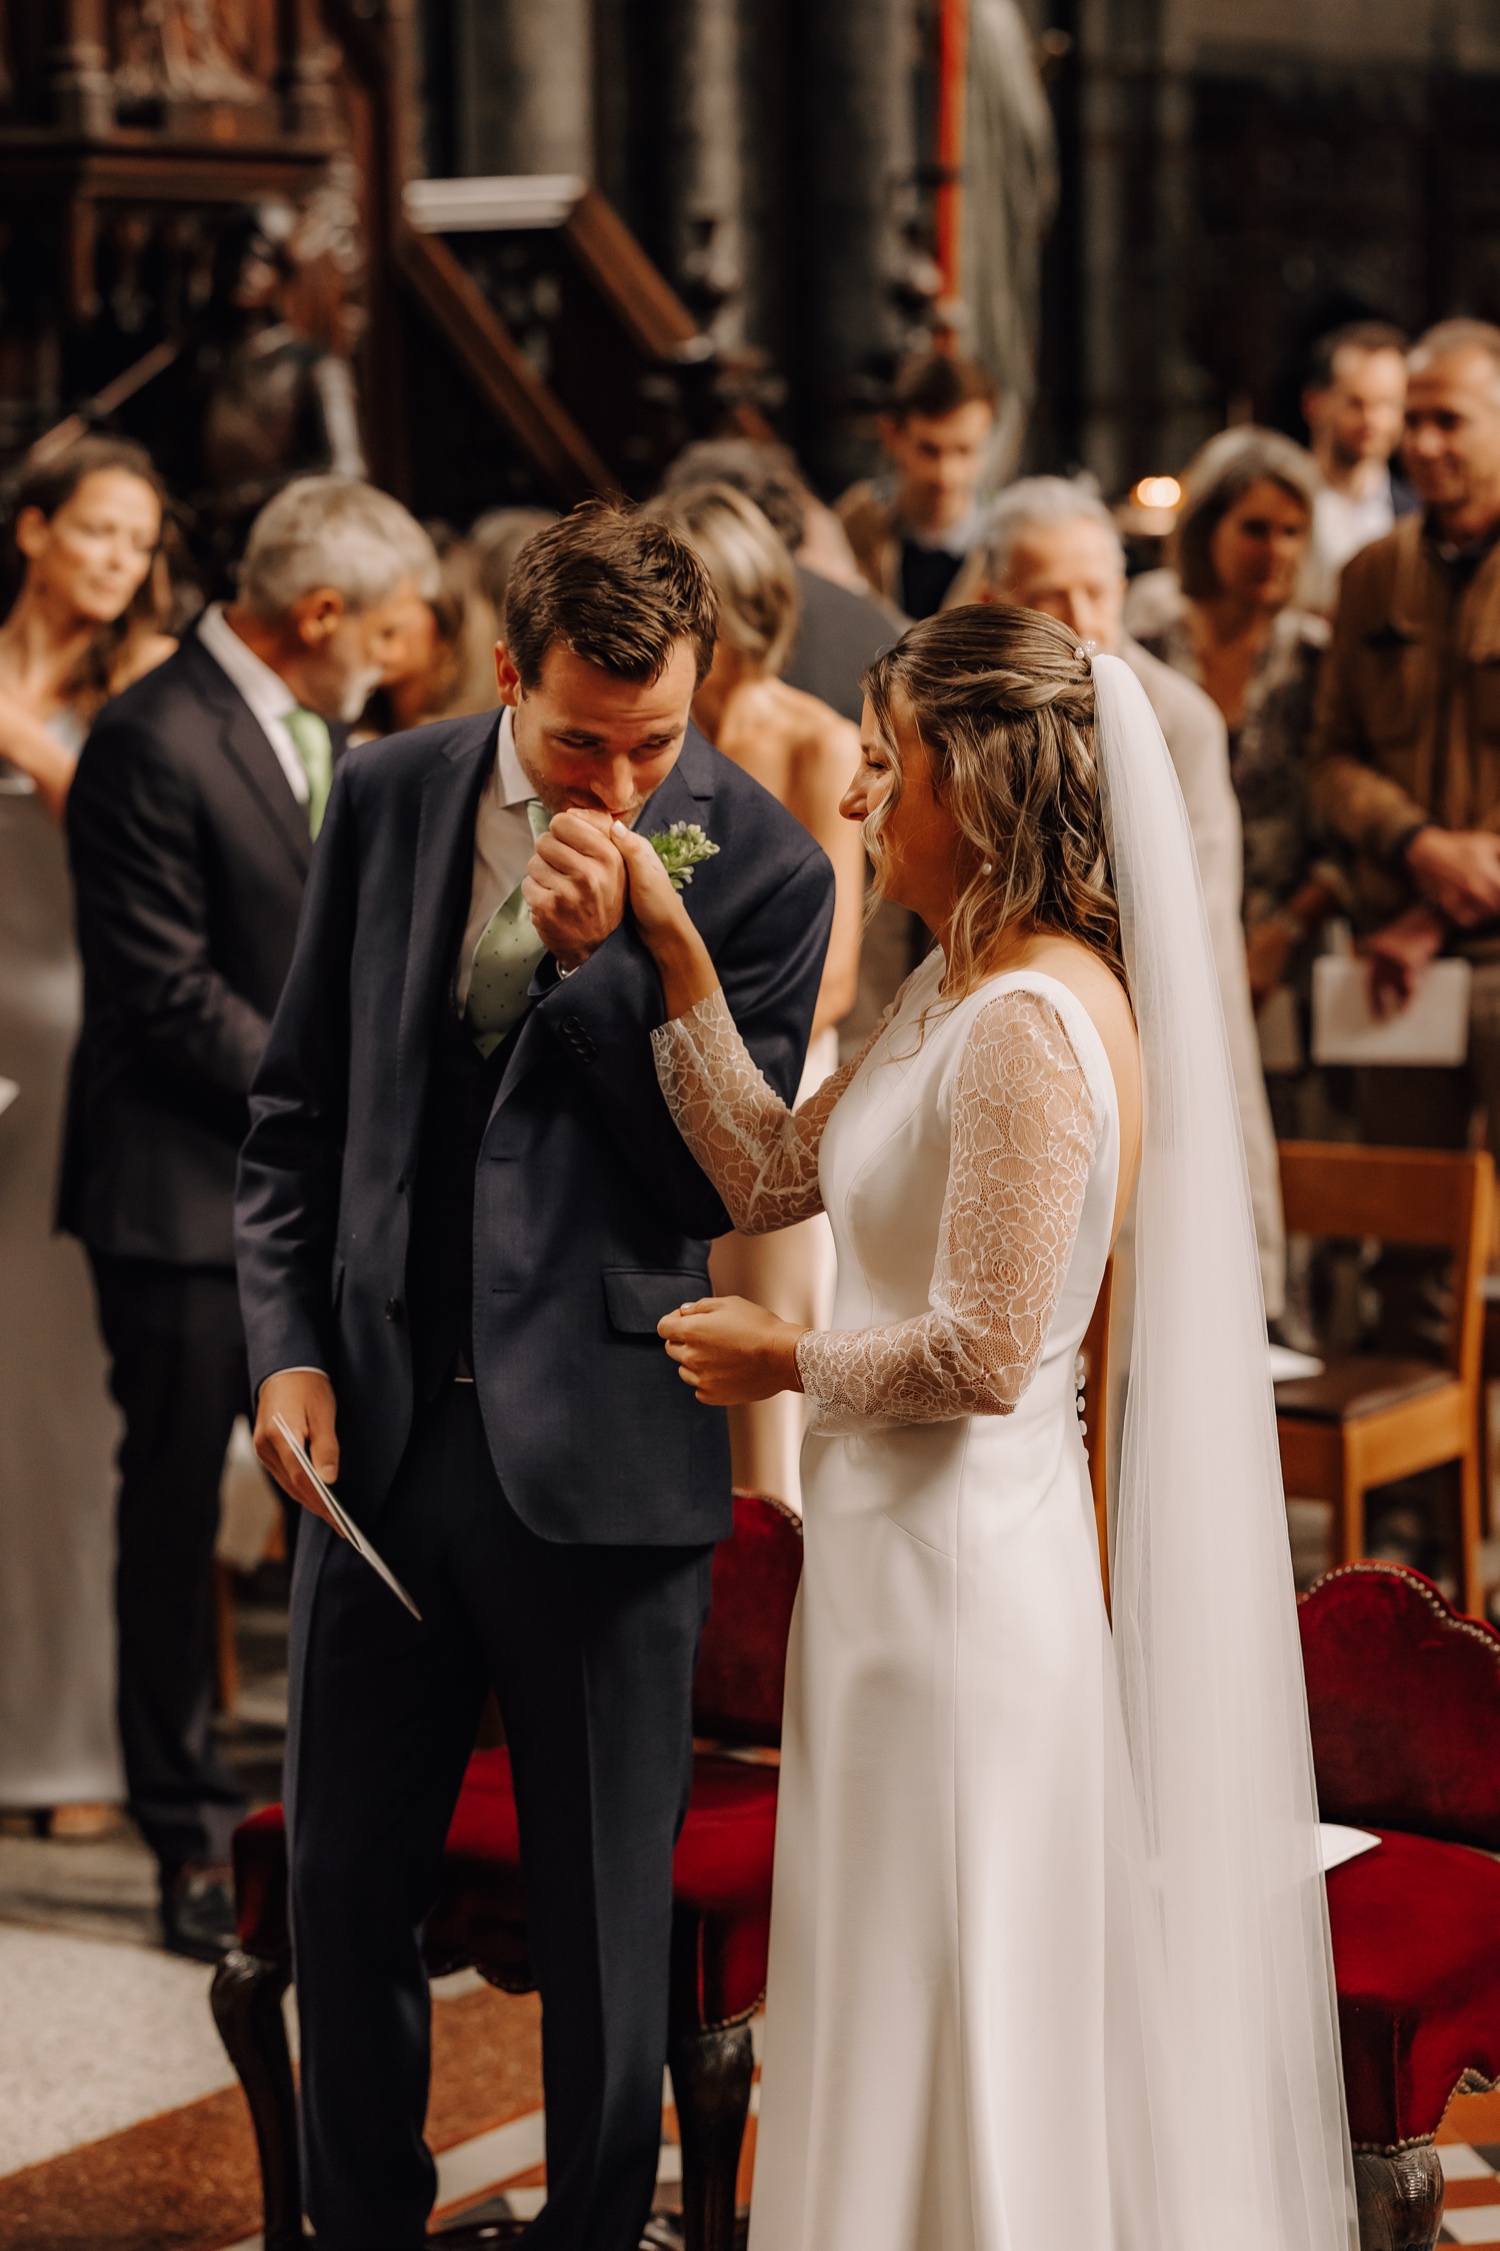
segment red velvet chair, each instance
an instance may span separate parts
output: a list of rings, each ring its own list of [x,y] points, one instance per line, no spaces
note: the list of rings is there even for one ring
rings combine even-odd
[[[1300,1617],[1321,1817],[1379,1833],[1381,1846],[1330,1872],[1328,1889],[1345,2077],[1359,2196],[1362,2251],[1431,2251],[1441,2226],[1444,2181],[1432,2139],[1454,2092],[1487,2090],[1500,2080],[1500,1864],[1486,1856],[1500,1851],[1500,1632],[1454,1611],[1429,1581],[1402,1567],[1366,1562],[1334,1570],[1301,1599]]]
[[[733,1536],[715,1551],[712,1603],[694,1683],[694,1733],[714,1746],[696,1754],[690,1807],[675,1856],[669,2057],[682,2146],[684,2228],[687,2251],[732,2251],[735,2237],[735,2183],[754,2073],[749,2024],[765,1989],[778,1767],[725,1755],[725,1749],[779,1745],[786,1642],[801,1565],[801,1526],[778,1503],[739,1495]],[[234,1856],[240,1945],[216,1971],[211,1998],[217,2025],[247,2095],[256,2132],[263,2182],[265,2251],[302,2251],[303,2238],[293,2079],[280,2005],[292,1974],[283,1811],[278,1805],[251,1817],[236,1834]],[[424,1952],[434,1975],[469,1966],[507,1992],[531,1991],[516,1814],[506,1750],[474,1753],[449,1833],[439,1896],[425,1926]],[[447,2247],[504,2240],[520,2223],[490,2223],[441,2229],[431,2240]]]

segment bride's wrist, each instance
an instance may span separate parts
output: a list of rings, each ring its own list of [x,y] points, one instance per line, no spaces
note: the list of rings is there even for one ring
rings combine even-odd
[[[643,934],[661,978],[669,1020],[684,1015],[718,989],[719,979],[702,938],[684,912],[681,920],[658,925]]]

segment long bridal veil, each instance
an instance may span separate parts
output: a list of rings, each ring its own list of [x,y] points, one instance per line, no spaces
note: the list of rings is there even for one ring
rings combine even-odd
[[[1137,1998],[1152,2023],[1139,2092],[1153,2149],[1136,2153],[1155,2178],[1136,2210],[1160,2202],[1161,2251],[1347,2251],[1358,2239],[1309,1734],[1254,1231],[1237,1105],[1194,849],[1174,771],[1146,693],[1120,659],[1095,658],[1097,756],[1143,1069],[1144,1143],[1136,1202],[1133,1342],[1118,1475],[1113,1575],[1113,1637],[1134,1802],[1123,1809],[1114,1842],[1128,1869],[1138,1941],[1157,1959]],[[1122,2212],[1121,2242],[1137,2251],[1135,2224]]]

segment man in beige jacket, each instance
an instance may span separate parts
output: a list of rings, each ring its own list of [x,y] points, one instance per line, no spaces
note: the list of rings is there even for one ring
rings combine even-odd
[[[868,586],[911,618],[921,619],[952,603],[954,584],[983,520],[976,501],[996,423],[997,391],[989,375],[976,363],[942,352],[905,365],[896,379],[889,408],[880,418],[880,432],[890,468],[887,476],[854,484],[836,503],[836,512]]]
[[[1087,486],[1041,476],[1009,487],[993,504],[958,593],[960,598],[1001,601],[1043,611],[1131,666],[1156,711],[1183,793],[1201,875],[1242,1123],[1267,1312],[1273,1320],[1284,1311],[1285,1241],[1275,1141],[1249,990],[1241,913],[1243,862],[1240,815],[1231,780],[1225,722],[1208,695],[1129,639],[1123,628],[1125,569],[1120,539],[1108,511]]]
[[[1362,1074],[1360,1106],[1367,1139],[1433,1146],[1464,1146],[1476,1135],[1500,1151],[1500,328],[1469,320],[1445,322],[1420,339],[1410,356],[1404,447],[1405,471],[1424,508],[1348,563],[1318,701],[1311,782],[1315,810],[1352,852],[1355,917],[1379,1003],[1392,1012],[1406,1003],[1417,971],[1441,951],[1462,952],[1475,963],[1469,1061],[1465,1070],[1384,1070]]]

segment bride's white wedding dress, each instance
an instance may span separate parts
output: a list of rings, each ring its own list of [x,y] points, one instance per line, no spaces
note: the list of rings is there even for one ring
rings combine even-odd
[[[940,953],[916,971],[870,1046],[792,1117],[758,1076],[718,997],[657,1033],[659,1065],[675,1117],[744,1229],[768,1231],[827,1209],[839,1249],[833,1330],[806,1338],[798,1359],[813,1413],[804,1459],[806,1559],[788,1666],[767,2034],[752,2227],[758,2251],[1086,2251],[1112,2243],[1104,1945],[1106,1890],[1104,1760],[1118,1754],[1092,1505],[1075,1401],[1075,1361],[1109,1253],[1120,1153],[1114,1080],[1092,1019],[1066,986],[1030,971],[990,980],[951,1010],[939,1001]]]
[[[773,1230],[826,1208],[839,1250],[835,1323],[797,1348],[812,1417],[803,1457],[805,1560],[788,1668],[762,2095],[752,2221],[752,2251],[1354,2251],[1357,2235],[1305,1700],[1243,1147],[1191,837],[1160,729],[1126,666],[1095,657],[1095,742],[1144,1082],[1129,1395],[1119,1461],[1113,1634],[1104,1613],[1073,1370],[1109,1252],[1120,1130],[1110,1065],[1089,1014],[1066,986],[1030,970],[992,978],[954,1006],[940,1000],[941,956],[919,967],[864,1053],[792,1114],[759,1076],[718,993],[654,1034],[658,1074],[680,1128],[744,1231]]]

